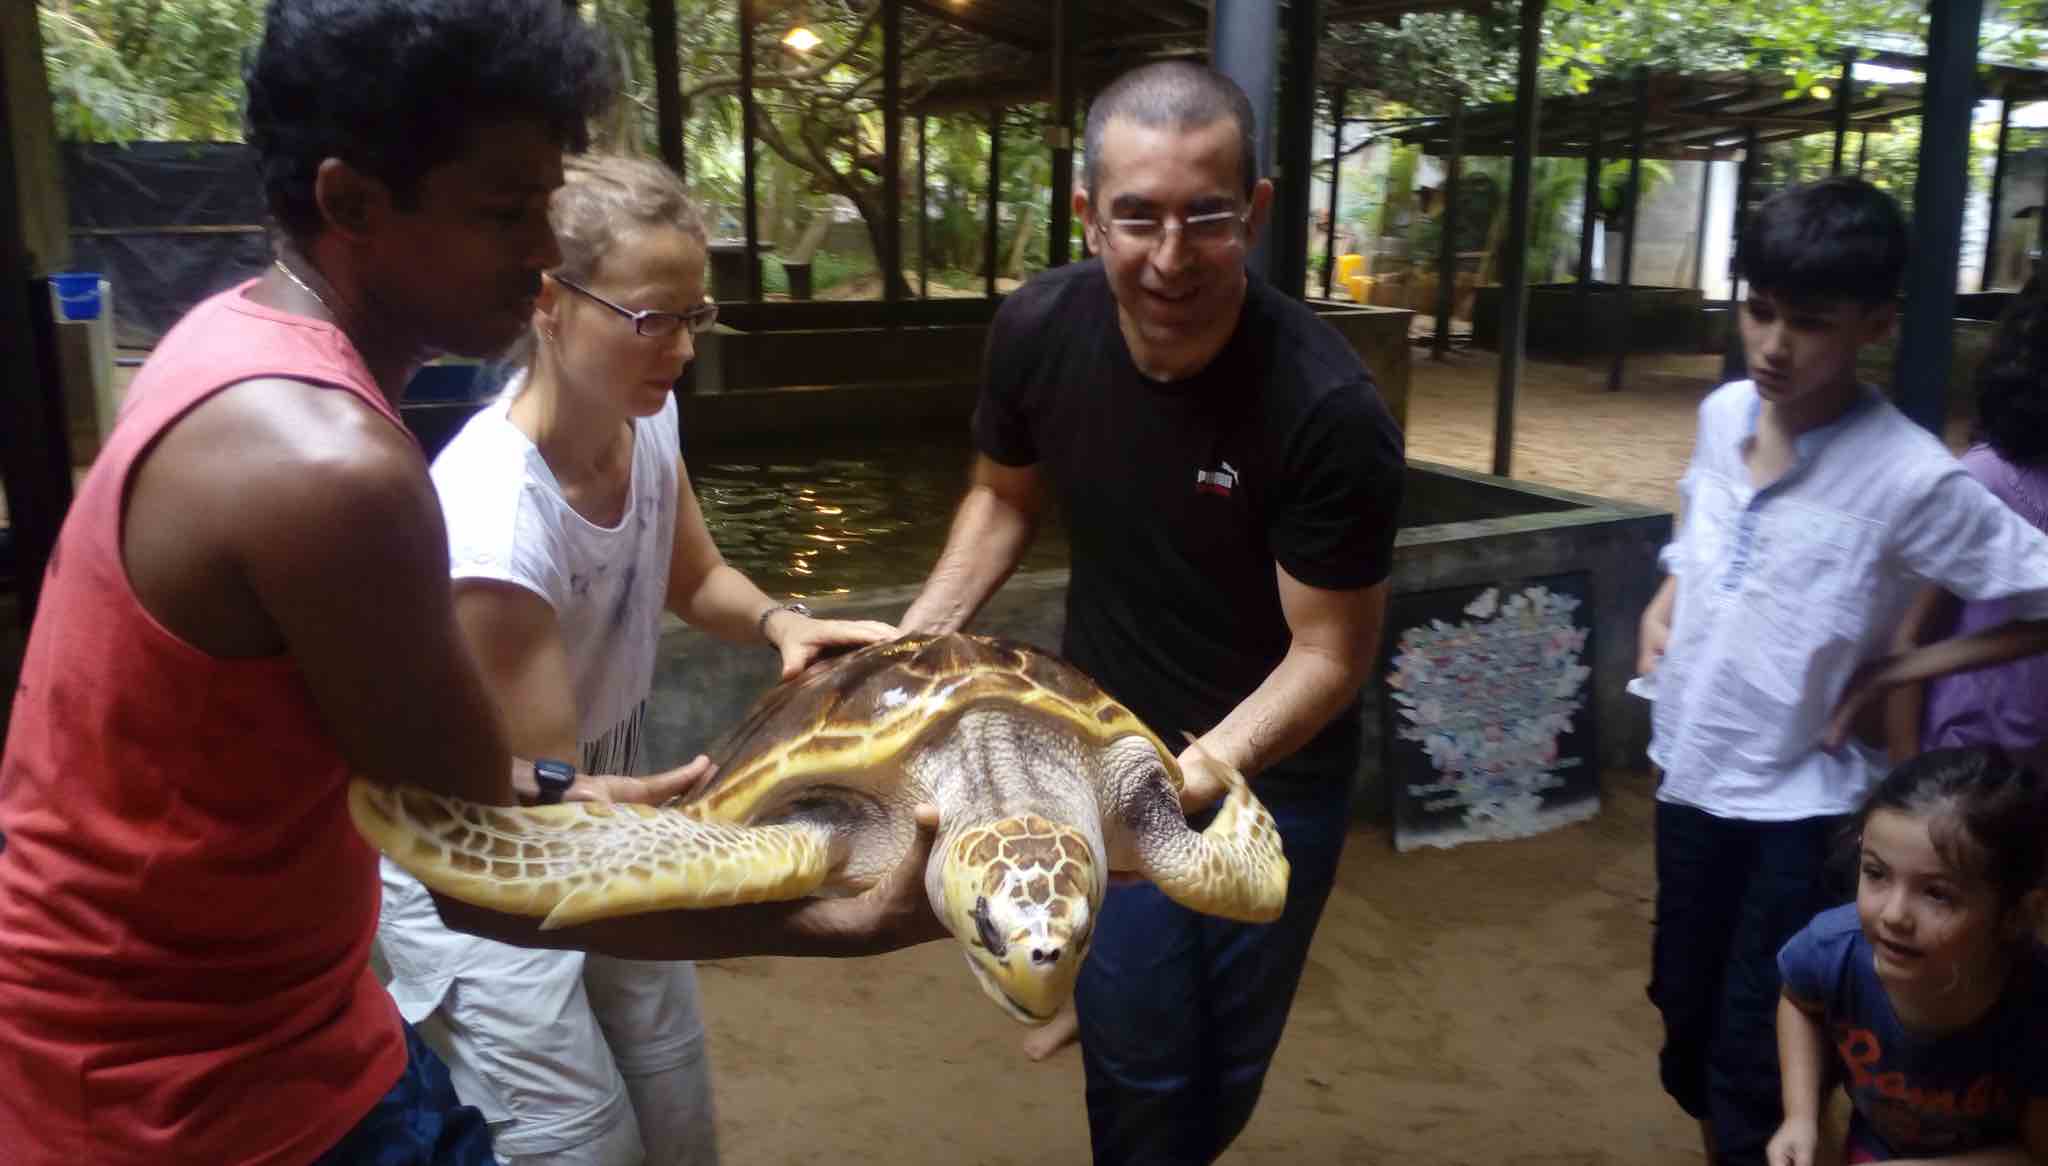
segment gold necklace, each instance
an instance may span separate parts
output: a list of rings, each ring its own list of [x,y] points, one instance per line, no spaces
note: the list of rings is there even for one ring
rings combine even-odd
[[[281,258],[276,258],[273,265],[288,278],[291,282],[311,296],[331,315],[335,314],[332,308],[319,293],[311,287],[292,270]]]

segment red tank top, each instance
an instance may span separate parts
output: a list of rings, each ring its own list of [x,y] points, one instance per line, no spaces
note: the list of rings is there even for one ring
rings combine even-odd
[[[132,592],[119,551],[125,487],[135,462],[165,430],[221,388],[257,377],[285,377],[333,387],[400,424],[348,339],[333,326],[269,310],[246,299],[248,283],[202,302],[167,334],[135,380],[119,421],[80,489],[48,566],[0,766],[0,1159],[10,1166],[190,1163],[305,1164],[338,1141],[396,1081],[407,1059],[398,1015],[367,967],[380,902],[376,857],[353,828],[345,808],[346,767],[290,657],[231,660],[210,657],[156,623]]]

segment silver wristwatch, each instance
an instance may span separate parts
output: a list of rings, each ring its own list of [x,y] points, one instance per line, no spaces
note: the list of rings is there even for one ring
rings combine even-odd
[[[757,633],[762,639],[767,640],[766,625],[771,616],[780,611],[788,611],[801,616],[808,617],[812,614],[808,606],[800,602],[790,602],[790,603],[774,605],[764,610],[757,619]]]

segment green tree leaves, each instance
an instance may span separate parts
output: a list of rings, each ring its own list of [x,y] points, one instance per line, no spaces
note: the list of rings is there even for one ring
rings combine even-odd
[[[233,141],[241,139],[241,60],[260,34],[263,7],[259,0],[39,0],[38,17],[59,134],[67,139],[94,141],[160,140]]]

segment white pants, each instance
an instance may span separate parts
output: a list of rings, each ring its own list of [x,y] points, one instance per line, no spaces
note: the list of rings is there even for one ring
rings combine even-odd
[[[693,964],[626,961],[593,954],[520,948],[455,932],[443,926],[424,886],[385,858],[378,947],[389,972],[388,987],[402,1014],[447,1061],[458,1098],[480,1109],[490,1124],[497,1156],[508,1166],[713,1166],[717,1161],[708,1064]]]

